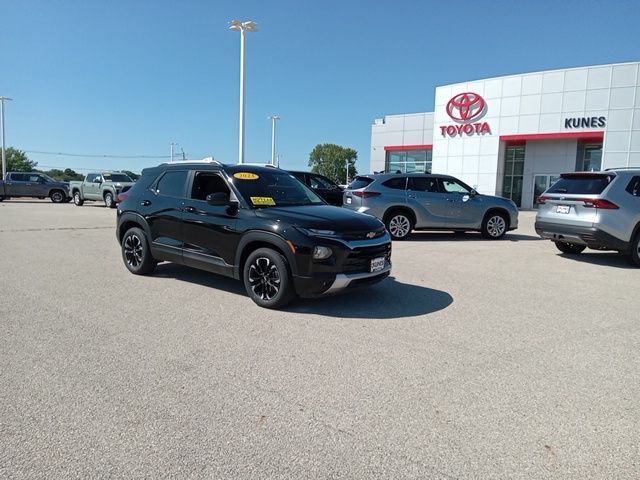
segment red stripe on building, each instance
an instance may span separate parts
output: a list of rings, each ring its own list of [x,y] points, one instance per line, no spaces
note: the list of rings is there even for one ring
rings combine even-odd
[[[519,142],[523,142],[531,140],[557,140],[574,138],[586,140],[603,141],[604,137],[604,131],[591,131],[587,132],[567,132],[549,133],[527,134],[505,135],[500,136],[500,141],[513,142],[517,143]]]
[[[432,150],[433,146],[432,144],[427,144],[423,145],[397,145],[385,146],[384,149],[386,151],[394,151],[417,150]]]

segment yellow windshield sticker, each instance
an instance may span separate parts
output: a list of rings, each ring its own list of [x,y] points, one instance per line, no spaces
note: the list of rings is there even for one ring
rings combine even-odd
[[[103,173],[103,175],[102,173],[103,177],[110,177],[111,175],[111,173]]]
[[[273,198],[271,197],[250,197],[252,203],[257,206],[275,206],[276,204]]]
[[[257,180],[259,177],[259,175],[253,173],[247,172],[238,172],[233,175],[233,177],[238,179],[247,180]],[[261,197],[257,197],[255,198],[259,198]]]

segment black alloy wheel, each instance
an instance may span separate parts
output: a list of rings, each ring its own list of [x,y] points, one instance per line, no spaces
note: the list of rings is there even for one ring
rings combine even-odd
[[[50,198],[53,203],[61,203],[65,200],[65,196],[62,191],[56,190],[52,192],[51,191]]]
[[[573,244],[565,242],[555,241],[555,245],[562,253],[569,254],[579,254],[583,252],[586,248],[586,246],[582,245]]]
[[[295,296],[292,280],[285,258],[278,252],[269,248],[260,248],[251,253],[245,263],[243,270],[243,276],[245,288],[249,296],[257,305],[267,308],[279,308],[290,302]]]
[[[150,251],[145,233],[139,228],[135,227],[128,230],[123,237],[122,244],[122,256],[126,267],[132,273],[140,275],[144,275],[152,272],[155,268],[157,264]]]

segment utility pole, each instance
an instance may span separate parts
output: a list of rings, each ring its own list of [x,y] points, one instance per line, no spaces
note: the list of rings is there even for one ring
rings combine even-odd
[[[346,159],[346,170],[345,185],[348,185],[349,183],[349,159]]]
[[[178,144],[174,142],[170,142],[170,163],[173,163],[174,161],[174,146]]]
[[[5,130],[4,109],[4,104],[5,100],[11,101],[12,99],[8,97],[0,96],[0,117],[1,139],[1,145],[2,175],[2,179],[6,181],[6,167],[7,169],[6,160]]]
[[[242,21],[234,20],[230,22],[230,29],[236,31],[240,31],[240,87],[239,122],[239,152],[238,163],[240,164],[244,163],[245,125],[245,41],[246,31],[253,32],[258,31],[256,22],[250,21]]]
[[[271,160],[271,164],[275,166],[276,164],[276,121],[280,119],[280,116],[276,114],[269,117],[268,118],[272,120],[272,137]]]

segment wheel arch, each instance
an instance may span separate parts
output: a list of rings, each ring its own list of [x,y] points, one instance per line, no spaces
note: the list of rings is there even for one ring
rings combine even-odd
[[[412,208],[406,205],[400,205],[396,204],[391,206],[386,209],[382,218],[382,221],[386,224],[387,221],[393,212],[403,212],[409,215],[415,226],[417,218],[415,213]]]
[[[297,274],[297,268],[295,260],[295,256],[287,242],[281,237],[275,234],[267,232],[249,232],[242,237],[237,247],[234,265],[234,278],[241,279],[244,265],[249,255],[258,248],[270,248],[275,250],[281,254],[286,258],[289,269],[292,274]]]
[[[505,217],[507,225],[507,231],[511,225],[511,217],[507,209],[500,207],[490,207],[485,213],[482,220],[482,226],[485,223],[490,215],[498,213],[502,214]]]
[[[141,215],[131,212],[123,213],[119,220],[118,225],[117,235],[118,243],[121,244],[125,233],[131,228],[137,227],[142,229],[146,235],[149,243],[151,243],[151,236],[149,227],[145,219]]]

